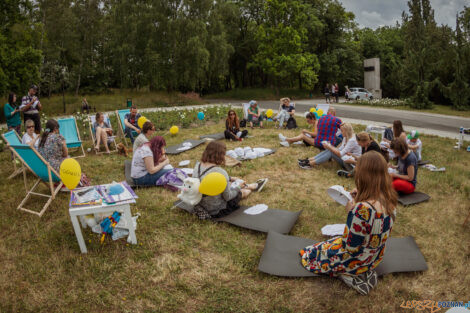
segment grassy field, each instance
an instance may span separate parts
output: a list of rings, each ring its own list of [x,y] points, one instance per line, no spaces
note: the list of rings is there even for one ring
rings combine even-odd
[[[67,211],[69,196],[62,192],[41,219],[15,209],[25,194],[21,177],[1,181],[0,240],[0,312],[43,312],[229,312],[409,312],[399,307],[405,300],[470,300],[470,223],[463,227],[462,223],[469,212],[470,180],[470,153],[453,150],[453,140],[423,135],[424,157],[439,167],[446,166],[446,173],[436,173],[420,168],[418,176],[418,190],[431,194],[431,201],[406,208],[399,206],[397,219],[391,235],[396,237],[413,236],[428,262],[429,271],[421,273],[393,274],[380,278],[378,286],[367,296],[361,296],[338,280],[327,277],[291,279],[268,276],[256,270],[267,235],[224,224],[202,221],[178,209],[171,209],[176,194],[161,188],[138,189],[138,204],[131,210],[139,214],[137,233],[138,245],[128,245],[125,240],[100,244],[98,235],[83,230],[89,253],[83,256],[80,252]],[[247,205],[265,203],[274,208],[303,212],[290,234],[296,236],[322,240],[320,228],[327,224],[345,223],[346,210],[327,196],[326,189],[336,183],[352,189],[355,182],[336,176],[337,165],[332,162],[311,171],[297,168],[297,158],[315,155],[318,151],[300,145],[287,148],[279,146],[276,130],[268,129],[249,131],[254,137],[242,142],[226,142],[229,148],[246,145],[279,148],[274,155],[244,163],[241,167],[227,169],[230,175],[241,177],[250,182],[262,177],[269,177],[269,182],[262,192],[254,194],[243,202]],[[115,155],[89,155],[77,160],[94,184],[122,181],[124,157]],[[183,129],[175,136],[165,136],[169,145],[203,134],[222,131],[223,123],[212,123],[203,127]],[[204,145],[177,156],[169,156],[174,167],[182,160],[189,159],[193,162],[201,157]],[[9,152],[0,153],[1,177],[7,177],[12,171]],[[42,200],[33,199],[27,205],[39,207]],[[299,131],[284,131],[284,135],[293,135]]]

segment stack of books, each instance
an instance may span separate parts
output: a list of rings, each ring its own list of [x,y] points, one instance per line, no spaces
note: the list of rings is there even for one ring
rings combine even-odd
[[[70,207],[91,206],[95,205],[108,204],[113,204],[117,203],[136,199],[138,196],[134,192],[130,186],[125,182],[118,183],[114,182],[109,184],[85,187],[74,189],[71,193]],[[116,192],[117,189],[120,192]]]

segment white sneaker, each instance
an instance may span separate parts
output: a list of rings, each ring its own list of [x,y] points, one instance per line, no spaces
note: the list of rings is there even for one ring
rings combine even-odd
[[[286,141],[281,141],[280,144],[285,147],[289,147],[290,146],[288,142]]]
[[[286,140],[286,137],[280,133],[279,132],[279,136],[278,134],[280,140],[283,142],[287,141]]]

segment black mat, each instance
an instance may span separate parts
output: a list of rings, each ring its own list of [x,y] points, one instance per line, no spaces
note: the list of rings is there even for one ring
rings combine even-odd
[[[131,171],[132,161],[130,160],[126,160],[124,161],[125,171],[125,180],[128,184],[129,186],[134,187],[135,187],[134,181],[133,180],[131,176]]]
[[[256,215],[250,215],[243,212],[248,208],[248,206],[241,206],[240,208],[229,215],[221,218],[213,219],[214,221],[221,222],[226,222],[230,224],[244,228],[261,232],[266,232],[273,231],[284,234],[289,233],[295,224],[302,211],[294,212],[284,210],[270,209]],[[176,201],[174,205],[190,213],[193,208],[180,201]]]
[[[216,140],[220,140],[225,139],[224,131],[220,133],[210,134],[206,135],[202,135],[198,138],[203,139]]]
[[[418,166],[422,166],[430,163],[430,161],[426,160],[421,160],[419,161],[418,162]]]
[[[263,253],[258,266],[259,271],[272,275],[288,277],[306,277],[321,276],[308,271],[301,265],[299,251],[304,248],[317,242],[314,240],[285,235],[273,232],[269,232],[266,241]],[[378,275],[383,275],[396,272],[407,272],[424,271],[428,269],[426,262],[417,245],[412,237],[396,238],[393,237],[388,239],[383,260],[376,269]]]
[[[406,195],[399,195],[398,202],[405,206],[416,204],[429,200],[431,197],[428,195],[424,193],[420,192],[413,192],[413,193]]]
[[[179,154],[186,151],[190,150],[206,142],[206,141],[201,139],[197,140],[192,139],[188,139],[181,143],[179,144],[166,147],[165,146],[166,154],[170,155],[174,155]],[[183,144],[185,143],[188,142],[192,144],[191,148],[184,150],[177,150],[185,146]]]

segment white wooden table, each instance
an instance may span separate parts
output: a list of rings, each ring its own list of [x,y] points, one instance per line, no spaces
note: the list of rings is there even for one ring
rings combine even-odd
[[[130,242],[133,244],[137,244],[136,236],[130,208],[130,204],[136,203],[135,199],[126,201],[120,202],[114,204],[110,204],[104,203],[100,205],[89,206],[73,207],[69,207],[69,212],[79,246],[82,253],[87,253],[86,245],[83,236],[79,220],[79,216],[91,214],[104,213],[117,211],[124,214],[120,217],[125,219],[128,225]]]

